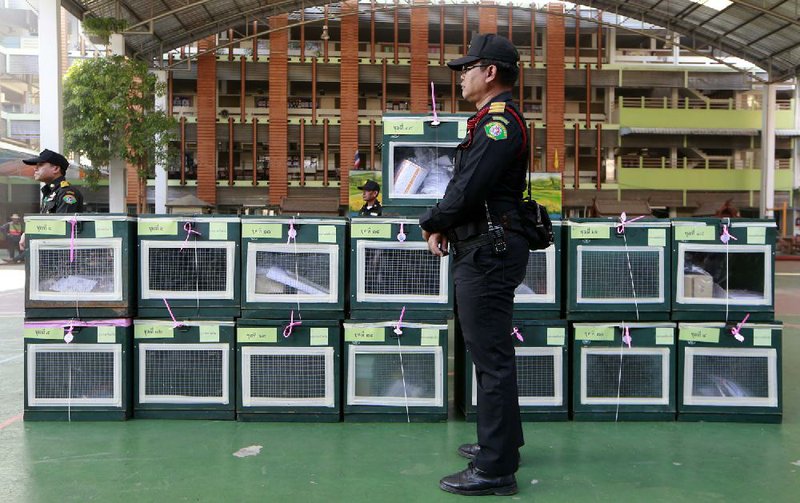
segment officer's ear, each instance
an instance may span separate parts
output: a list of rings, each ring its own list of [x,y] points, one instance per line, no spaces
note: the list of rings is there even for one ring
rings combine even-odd
[[[498,79],[498,70],[497,65],[491,64],[486,67],[485,80],[488,83]]]

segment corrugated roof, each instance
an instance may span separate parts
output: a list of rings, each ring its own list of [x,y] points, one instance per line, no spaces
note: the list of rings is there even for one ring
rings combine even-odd
[[[603,16],[603,24],[626,27],[632,20],[638,20],[642,29],[659,26],[682,35],[681,45],[691,48],[714,47],[721,55],[735,56],[751,62],[768,72],[771,80],[780,81],[800,73],[800,0],[730,0],[731,4],[719,11],[691,0],[572,0],[576,3],[603,10],[616,16]],[[63,5],[80,18],[85,15],[125,18],[134,29],[146,32],[152,24],[152,33],[126,34],[126,44],[138,56],[148,58],[241,24],[245,20],[265,20],[268,16],[326,4],[321,0],[62,0]],[[332,5],[331,14],[338,14],[338,5]],[[409,4],[401,2],[400,7],[407,11]],[[620,21],[618,15],[625,16],[630,19]],[[359,11],[368,11],[365,4]]]

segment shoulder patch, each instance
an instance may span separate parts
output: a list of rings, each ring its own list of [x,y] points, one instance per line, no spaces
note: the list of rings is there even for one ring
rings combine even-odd
[[[77,203],[77,199],[72,193],[68,193],[62,197],[62,201],[67,204],[73,204]]]
[[[60,183],[60,188],[69,187],[71,184],[67,181],[65,180]]]
[[[484,128],[487,136],[494,140],[503,140],[507,139],[507,131],[506,126],[499,122],[494,121],[485,125]]]
[[[492,102],[489,107],[489,113],[495,114],[496,113],[502,113],[505,111],[506,103],[504,102]]]
[[[499,121],[507,125],[509,124],[509,120],[502,116],[494,115],[490,118],[495,121]]]

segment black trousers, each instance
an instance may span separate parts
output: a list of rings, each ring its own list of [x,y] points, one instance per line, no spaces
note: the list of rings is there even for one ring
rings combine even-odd
[[[452,269],[455,287],[456,315],[465,344],[475,364],[477,395],[477,436],[481,449],[474,462],[476,467],[492,475],[507,475],[517,471],[519,458],[518,450],[524,443],[519,407],[512,325],[514,291],[524,278],[529,252],[524,237],[506,232],[508,251],[503,257],[493,255],[489,244],[455,256]]]

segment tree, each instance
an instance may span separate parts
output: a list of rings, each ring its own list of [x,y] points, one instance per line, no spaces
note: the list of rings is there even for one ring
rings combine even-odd
[[[71,67],[64,80],[64,138],[66,150],[88,158],[92,167],[84,166],[87,184],[91,187],[97,187],[100,175],[100,167],[108,166],[112,159],[122,159],[137,169],[140,188],[136,211],[142,213],[146,207],[146,179],[154,170],[154,166],[167,160],[169,143],[175,136],[176,121],[163,111],[155,109],[155,98],[164,94],[165,86],[157,82],[156,76],[149,72],[145,63],[120,56],[86,59],[78,62]]]

